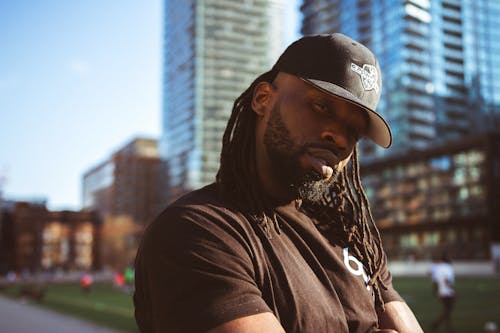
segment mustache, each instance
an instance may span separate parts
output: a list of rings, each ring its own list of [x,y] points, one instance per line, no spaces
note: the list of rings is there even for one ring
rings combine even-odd
[[[322,149],[330,151],[341,159],[345,158],[347,155],[345,149],[339,148],[335,143],[323,142],[319,142],[317,143],[306,143],[301,147],[300,152],[301,153],[308,152],[306,151],[310,148]]]

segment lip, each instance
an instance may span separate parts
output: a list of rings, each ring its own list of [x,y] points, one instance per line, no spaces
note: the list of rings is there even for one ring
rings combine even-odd
[[[335,153],[328,149],[323,148],[309,147],[307,149],[307,153],[316,158],[322,160],[329,166],[332,168],[334,168],[339,164],[341,160]]]

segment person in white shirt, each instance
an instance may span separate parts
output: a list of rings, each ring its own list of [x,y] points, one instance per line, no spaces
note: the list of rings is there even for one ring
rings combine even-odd
[[[454,290],[455,276],[454,271],[449,258],[445,253],[438,263],[433,267],[432,276],[433,281],[436,285],[436,289],[437,295],[443,305],[443,310],[433,323],[432,327],[435,332],[443,324],[448,332],[454,332],[451,319],[451,315],[455,300],[455,288]]]
[[[432,289],[434,294],[437,294],[437,280],[436,273],[438,269],[441,262],[440,257],[438,256],[433,255],[432,260],[429,271],[429,275],[431,279],[432,283]]]

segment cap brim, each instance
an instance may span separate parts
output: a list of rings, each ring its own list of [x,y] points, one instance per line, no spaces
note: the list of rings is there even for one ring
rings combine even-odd
[[[343,99],[350,103],[355,105],[366,111],[370,120],[369,127],[367,131],[366,136],[381,147],[386,148],[390,147],[392,143],[392,135],[388,124],[382,117],[367,105],[366,105],[358,98],[345,89],[332,83],[324,81],[311,79],[301,78],[301,79],[310,84],[327,93]]]

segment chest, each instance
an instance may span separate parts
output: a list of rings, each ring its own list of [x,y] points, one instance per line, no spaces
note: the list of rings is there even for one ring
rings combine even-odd
[[[262,243],[264,247],[263,257],[259,264],[258,275],[258,281],[265,300],[279,319],[287,332],[366,332],[377,325],[377,317],[374,307],[373,290],[366,284],[369,278],[359,260],[351,253],[349,249],[333,246],[313,232],[303,234],[289,231]]]

